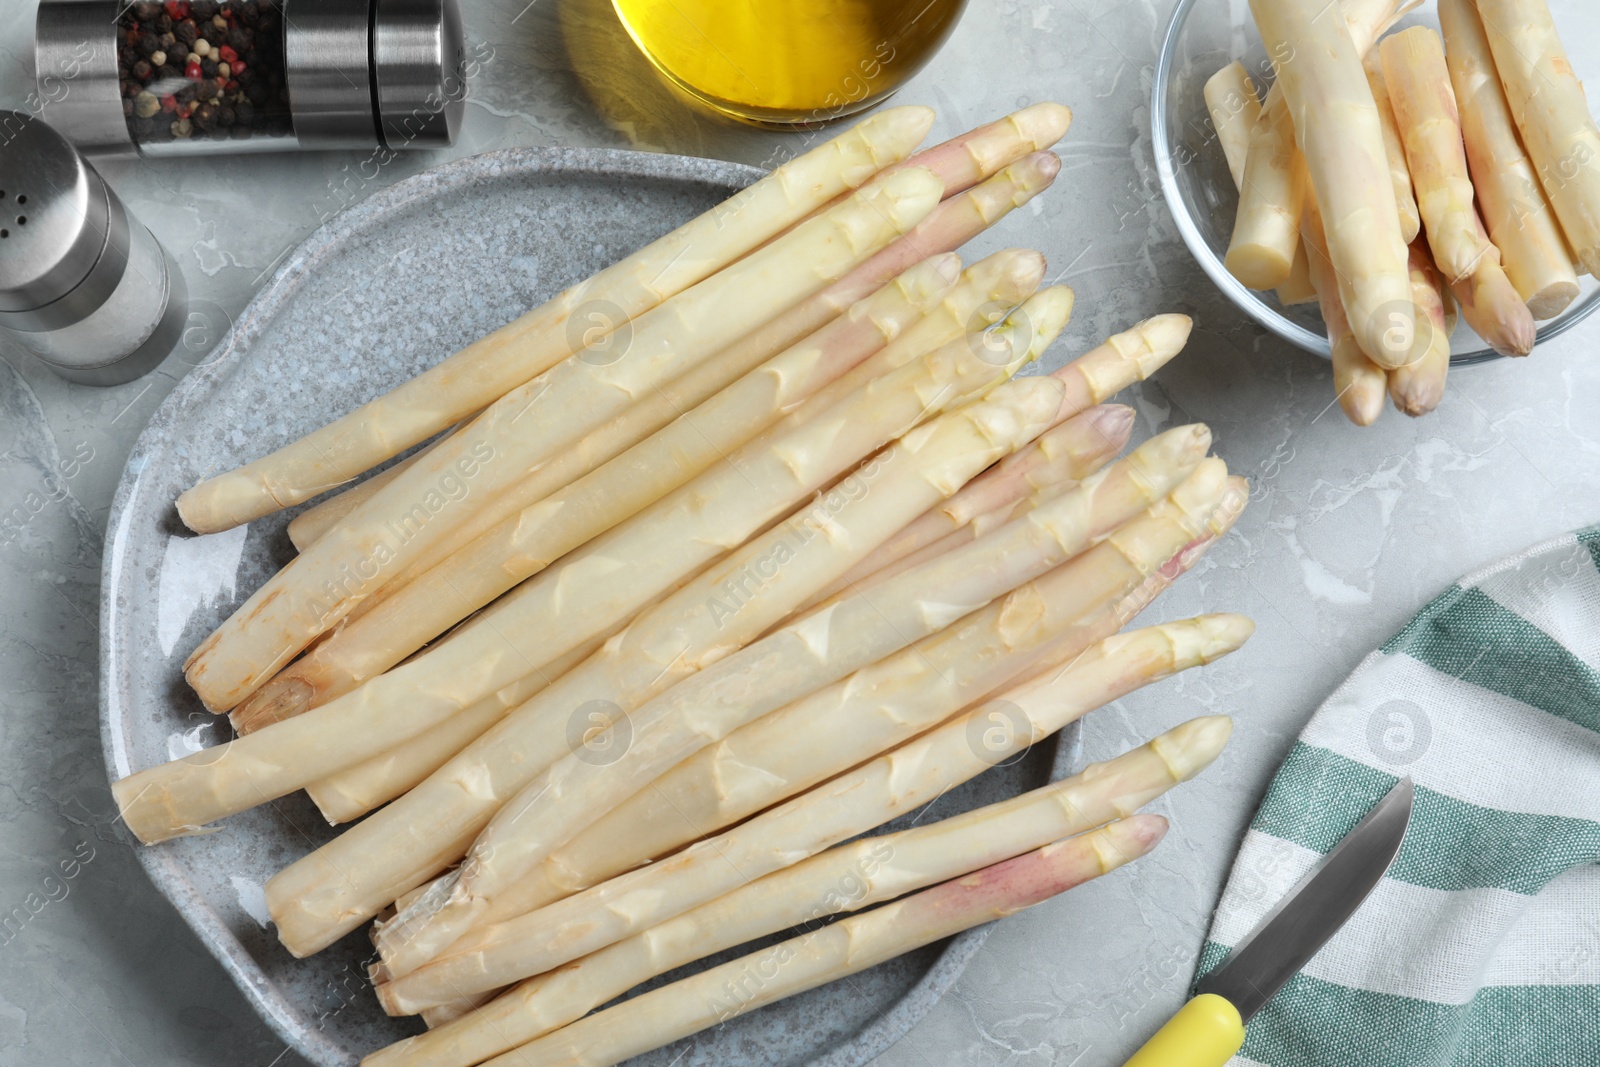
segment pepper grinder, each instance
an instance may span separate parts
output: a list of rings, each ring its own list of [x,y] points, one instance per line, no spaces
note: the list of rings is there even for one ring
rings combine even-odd
[[[186,286],[175,262],[146,227],[133,218],[97,172],[72,144],[44,121],[21,112],[0,110],[0,332],[20,343],[62,378],[89,385],[113,385],[128,382],[151,370],[171,352],[182,335],[186,313]]]
[[[468,80],[487,58],[476,48],[469,56],[455,0],[42,0],[36,15],[35,66],[42,115],[85,151],[158,157],[309,149],[368,148],[379,166],[400,150],[437,148],[452,144],[463,116]]]

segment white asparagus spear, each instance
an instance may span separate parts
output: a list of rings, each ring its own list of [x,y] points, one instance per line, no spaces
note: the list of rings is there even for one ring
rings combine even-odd
[[[801,498],[930,413],[1004,378],[1036,353],[1028,349],[1009,364],[991,365],[962,338],[886,376],[773,442],[745,464],[722,463],[548,569],[420,657],[309,713],[283,720],[227,744],[126,777],[114,786],[126,824],[147,844],[195,831],[201,825],[278,797],[377,754],[426,729],[625,619],[652,597],[780,516]],[[1039,293],[1024,306],[1041,326],[1040,347],[1058,332],[1070,312],[1070,289]]]
[[[907,157],[931,127],[935,112],[924,107],[902,107],[874,116],[841,136],[796,159],[710,211],[457,353],[437,366],[331,424],[263,458],[192,487],[178,498],[179,515],[196,532],[216,532],[315,496],[440,431],[559,363],[583,344],[582,330],[568,328],[569,320],[603,308],[619,326],[717,272],[844,191],[862,184],[889,164]]]
[[[1417,197],[1417,204],[1436,264],[1450,283],[1471,276],[1490,245],[1477,222],[1473,187],[1463,146],[1459,114],[1439,34],[1427,26],[1416,26],[1385,38],[1379,47],[1383,76],[1400,132]]]
[[[1030,580],[1077,554],[1118,527],[1174,489],[1202,459],[1211,437],[1203,426],[1189,426],[1160,435],[1086,484],[974,543],[878,589],[863,611],[848,619],[832,611],[746,647],[627,714],[627,745],[614,723],[595,743],[616,746],[617,758],[601,760],[587,746],[569,754],[532,779],[486,826],[469,852],[448,904],[481,915],[501,892],[595,820],[689,756],[794,699],[821,708],[881,693],[880,675],[919,693],[918,710],[940,717],[1006,679],[1030,641],[1044,642],[1056,631],[1048,622],[1056,605],[1050,589],[1014,591],[1001,603],[989,605],[953,632],[940,626],[957,612],[965,613],[1017,584],[1016,574]],[[1000,559],[1016,571],[955,601],[948,584],[933,578],[979,570],[987,559]],[[787,719],[807,723],[814,737],[824,716],[789,709]],[[930,700],[927,689],[944,687],[950,695]],[[928,604],[927,591],[938,591],[938,605]],[[1035,624],[1017,630],[1028,616],[1037,616]],[[891,605],[905,605],[903,621]],[[841,678],[823,694],[818,688]]]
[[[1154,848],[1166,830],[1166,821],[1159,816],[1139,815],[920,892],[647,993],[495,1058],[484,1067],[544,1067],[555,1064],[591,1067],[614,1064],[782,998],[833,981],[972,926],[1007,916],[1134,860]]]
[[[1057,379],[1029,379],[1000,386],[989,398],[923,425],[862,466],[856,477],[735,551],[636,622],[583,665],[490,731],[419,787],[272,879],[266,892],[284,944],[301,954],[324,946],[459,857],[500,803],[556,757],[564,743],[565,724],[591,700],[608,700],[624,712],[724,653],[756,638],[820,586],[844,571],[891,532],[1001,456],[1026,442],[1059,403],[1065,386]],[[1030,299],[1034,344],[1018,360],[1031,358],[1063,325],[1071,298],[1055,289]],[[787,479],[828,477],[795,450]],[[1021,350],[1020,326],[1001,328]],[[835,434],[848,437],[846,420],[834,419]]]
[[[1261,104],[1255,87],[1243,65],[1236,61],[1219,70],[1205,82],[1203,94],[1218,141],[1223,151],[1236,189],[1242,187],[1250,133],[1260,115]]]
[[[1262,146],[1267,155],[1257,165],[1271,165],[1263,185],[1259,176],[1245,196],[1245,176],[1251,132],[1261,118],[1261,105],[1240,93],[1246,108],[1229,116],[1230,106],[1219,109],[1206,97],[1234,182],[1234,187],[1269,224],[1282,212],[1282,218],[1293,218],[1293,185],[1282,180],[1285,166],[1302,167],[1302,160],[1289,160],[1278,153],[1278,140],[1273,139]],[[1358,51],[1366,52],[1372,42],[1398,15],[1396,0],[1348,0],[1340,6]],[[1289,274],[1277,288],[1278,303],[1287,308],[1316,301],[1317,287],[1310,276],[1310,262],[1306,255],[1306,244],[1290,231],[1277,236],[1281,255],[1294,245]],[[1218,82],[1218,93],[1244,70],[1225,75],[1231,67],[1224,67],[1206,83],[1206,91],[1211,91],[1211,82]],[[1275,90],[1266,97],[1282,108],[1282,92]],[[1243,155],[1235,161],[1235,150],[1243,149]],[[1409,8],[1419,0],[1412,0],[1401,8]],[[1254,240],[1264,240],[1259,229]],[[1233,127],[1224,131],[1224,122]]]
[[[1408,245],[1415,239],[1421,228],[1421,219],[1403,141],[1382,69],[1381,58],[1376,50],[1366,54],[1363,64],[1382,125],[1384,146],[1401,225],[1401,235]]]
[[[1390,182],[1379,117],[1350,26],[1326,0],[1251,0],[1251,10],[1278,72],[1276,87],[1282,90],[1314,193],[1323,217],[1329,255],[1346,315],[1359,348],[1381,367],[1401,366],[1410,361],[1415,329],[1405,246]]]
[[[1103,704],[1138,687],[1229,653],[1249,637],[1250,624],[1239,616],[1205,616],[1198,619],[1160,625],[1106,640],[1066,670],[1026,683],[943,724],[894,750],[727,831],[666,859],[507,923],[474,931],[450,954],[379,989],[385,1004],[409,1008],[497,987],[546,971],[684,913],[758,877],[786,868],[831,846],[910,811]]]
[[[575,447],[584,463],[575,467],[565,451],[502,496],[487,502],[462,525],[394,578],[394,583],[404,583],[434,565],[493,526],[621,452],[775,354],[825,325],[852,303],[869,295],[902,271],[928,256],[955,250],[1048,187],[1059,171],[1060,159],[1047,152],[1037,152],[1017,160],[959,195],[946,199],[917,226],[837,282],[748,335],[677,381],[639,400],[615,420],[592,432]],[[960,154],[967,167],[944,164],[935,171],[948,182],[969,183],[989,174],[982,167],[999,166],[1011,153],[995,153],[993,146],[982,155]],[[358,617],[373,601],[383,599],[389,583],[352,608],[351,618]],[[937,155],[990,128],[986,127],[918,156]],[[683,396],[661,396],[676,391]]]
[[[1453,300],[1433,261],[1425,240],[1420,239],[1411,244],[1410,267],[1415,305],[1418,309],[1418,330],[1427,332],[1428,348],[1422,359],[1388,372],[1388,390],[1395,407],[1403,413],[1412,416],[1419,416],[1435,409],[1442,398],[1450,360],[1450,329],[1448,308],[1453,308]]]
[[[1572,251],[1586,273],[1600,277],[1600,133],[1544,0],[1478,0],[1477,8],[1513,118]]]
[[[1220,716],[1192,720],[1108,762],[1093,764],[1079,774],[1014,798],[934,823],[842,845],[753,882],[645,932],[620,941],[583,960],[530,980],[449,1029],[397,1042],[365,1059],[362,1067],[466,1067],[563,1026],[650,978],[725,949],[836,913],[857,911],[1129,816],[1175,786],[1196,776],[1217,758],[1231,734],[1231,720]]]
[[[1205,85],[1208,106],[1237,191],[1243,191],[1250,136],[1260,119],[1261,105],[1242,65],[1236,62],[1218,71]],[[1303,244],[1296,242],[1288,274],[1277,288],[1278,300],[1285,307],[1314,300],[1316,295],[1309,278],[1309,268]],[[1253,210],[1262,209],[1259,203]]]
[[[880,180],[908,167],[920,167],[930,170],[945,184],[947,197],[964,190],[1031,154],[1042,155],[1067,133],[1073,117],[1070,109],[1058,103],[1047,101],[1023,108],[1000,119],[975,128],[884,168],[874,180]],[[834,206],[850,194],[846,190],[819,210]]]
[[[1445,43],[1445,54],[1460,111],[1461,127],[1470,173],[1490,238],[1501,251],[1503,268],[1536,320],[1554,318],[1578,296],[1579,287],[1573,258],[1532,163],[1524,149],[1494,65],[1488,39],[1471,0],[1440,0],[1438,12]]]
[[[1387,381],[1384,370],[1366,356],[1358,344],[1344,308],[1334,268],[1329,258],[1322,217],[1313,198],[1308,199],[1301,226],[1302,239],[1308,251],[1312,279],[1318,292],[1321,313],[1329,338],[1336,399],[1347,418],[1358,426],[1371,425],[1381,413]]]
[[[920,220],[937,205],[942,188],[932,173],[916,168],[896,173],[638,318],[626,339],[611,337],[605,350],[588,348],[496,401],[468,426],[386,486],[260,588],[185,663],[186,678],[212,710],[231,709],[316,637],[343,619],[351,603],[384,582],[472,512],[476,497],[495,494],[518,481],[528,470],[628,406],[635,396],[684,373],[710,354],[826,286]]]
[[[1307,186],[1305,160],[1295,143],[1292,113],[1281,94],[1274,94],[1249,132],[1248,149],[1234,226],[1225,258],[1226,269],[1251,289],[1272,289],[1290,279],[1298,241],[1297,228]]]
[[[242,706],[242,715],[264,724],[346,693],[387,670],[460,621],[568,553],[620,523],[701,474],[844,371],[911,330],[948,295],[958,279],[959,261],[952,253],[921,262],[800,343],[781,352],[619,456],[489,530],[342,628],[258,691]],[[1027,296],[1007,288],[1002,295]]]
[[[983,697],[986,702],[1003,695],[1004,690],[1025,681],[1031,682],[1049,673],[1070,669],[1088,650],[1113,636],[1189,570],[1223,536],[1232,528],[1249,502],[1249,482],[1241,476],[1229,476],[1221,502],[1208,521],[1206,530],[1145,576],[1131,591],[1102,612],[1084,615],[1057,641],[1044,647],[1014,679]]]
[[[1241,64],[1236,61],[1215,74],[1207,81],[1204,91],[1211,117],[1226,158],[1236,191],[1243,191],[1251,132],[1259,121],[1262,108],[1253,84]],[[1309,277],[1309,266],[1303,243],[1296,241],[1288,275],[1277,288],[1278,300],[1285,307],[1317,299]]]

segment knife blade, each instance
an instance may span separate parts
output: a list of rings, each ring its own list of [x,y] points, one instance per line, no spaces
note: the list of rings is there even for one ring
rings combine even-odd
[[[1244,1024],[1302,969],[1355,912],[1384,876],[1401,849],[1414,800],[1414,785],[1408,777],[1400,780],[1333,849],[1323,856],[1211,973],[1198,984],[1195,995],[1124,1067],[1221,1067],[1239,1050],[1245,1038]]]

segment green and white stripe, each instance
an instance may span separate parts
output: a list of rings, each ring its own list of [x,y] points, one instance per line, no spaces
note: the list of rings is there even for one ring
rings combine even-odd
[[[1237,1067],[1600,1067],[1600,526],[1535,547],[1461,581],[1424,609],[1321,706],[1278,771],[1241,847],[1204,948],[1199,973],[1209,972],[1403,774],[1418,787],[1411,825],[1399,858],[1359,912],[1250,1024]]]

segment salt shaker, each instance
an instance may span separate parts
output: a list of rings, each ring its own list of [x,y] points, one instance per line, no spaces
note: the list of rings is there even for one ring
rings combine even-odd
[[[133,218],[97,172],[67,139],[42,120],[21,112],[0,110],[0,334],[21,344],[61,377],[84,384],[111,385],[128,382],[152,369],[173,350],[182,335],[186,313],[186,287],[175,262],[146,227]]]

